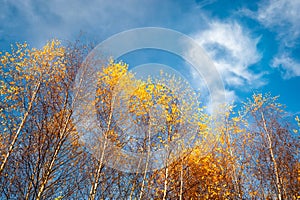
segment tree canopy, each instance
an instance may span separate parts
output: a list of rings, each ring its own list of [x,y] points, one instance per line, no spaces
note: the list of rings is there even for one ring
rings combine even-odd
[[[77,91],[74,84],[77,72],[82,66],[83,59],[89,50],[86,46],[63,46],[58,40],[52,40],[39,49],[31,48],[26,43],[13,45],[10,52],[0,52],[0,167],[0,199],[182,199],[300,199],[300,171],[299,142],[300,121],[298,116],[292,120],[288,119],[284,106],[278,102],[279,97],[274,97],[269,94],[255,94],[239,107],[235,105],[224,105],[220,108],[221,112],[213,116],[206,113],[202,105],[194,101],[196,94],[184,87],[185,82],[162,72],[160,79],[150,78],[143,80],[136,78],[134,73],[130,72],[126,63],[115,61],[111,58],[103,61],[101,71],[97,72],[97,91]],[[86,109],[94,108],[97,118],[97,123],[93,128],[85,118],[85,113],[74,112],[75,101],[82,101]],[[129,151],[136,155],[142,155],[135,160],[135,169],[129,173],[122,169],[127,163],[121,159],[124,155],[115,153],[116,148],[119,151]],[[94,102],[90,104],[84,103],[84,95],[95,95]],[[153,160],[159,149],[164,149],[164,155],[157,158],[158,165]]]

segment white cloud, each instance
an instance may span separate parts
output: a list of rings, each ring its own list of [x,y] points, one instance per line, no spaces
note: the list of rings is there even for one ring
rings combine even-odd
[[[273,0],[271,1],[264,1],[261,3],[257,12],[252,14],[255,18],[265,26],[278,33],[278,35],[283,41],[285,45],[290,46],[295,46],[295,39],[299,37],[300,33],[300,1],[296,0]]]
[[[10,43],[16,40],[27,41],[34,46],[41,46],[48,40],[54,37],[64,40],[72,40],[82,32],[91,40],[101,41],[119,32],[134,28],[149,26],[158,26],[175,29],[182,32],[188,32],[201,25],[201,21],[195,24],[195,17],[200,18],[199,9],[203,6],[210,4],[214,0],[203,0],[198,8],[195,8],[196,2],[176,2],[169,0],[164,1],[156,0],[147,1],[133,0],[117,0],[113,1],[99,0],[63,0],[39,1],[38,3],[34,0],[5,0],[0,7],[0,31],[6,32],[9,36],[2,37],[6,42]]]
[[[197,32],[193,37],[206,51],[215,65],[209,67],[215,67],[221,76],[225,87],[221,90],[213,91],[218,94],[212,95],[210,100],[208,100],[207,107],[207,112],[212,113],[218,109],[220,104],[227,103],[232,103],[238,99],[235,90],[242,90],[260,87],[267,83],[263,79],[263,73],[255,73],[250,68],[252,65],[260,61],[261,55],[257,49],[257,44],[259,41],[259,37],[256,38],[251,36],[241,25],[236,22],[227,22],[213,21],[208,23],[208,28],[204,30]],[[213,83],[218,76],[216,75],[211,76],[201,77],[208,82]],[[202,79],[202,82],[197,85],[201,91],[207,89]],[[193,75],[194,81],[200,80],[195,71],[191,70],[191,74]],[[192,51],[189,52],[191,55]]]
[[[272,1],[263,1],[259,4],[259,8],[257,12],[253,12],[249,11],[247,13],[252,17],[257,20],[263,25],[269,29],[277,34],[277,38],[279,41],[279,49],[277,55],[273,58],[272,67],[280,69],[283,79],[288,79],[293,77],[300,76],[300,65],[291,55],[292,50],[293,52],[293,47],[299,45],[300,29],[300,1],[294,0],[274,0]]]
[[[103,0],[91,0],[87,2],[83,0],[68,0],[62,1],[58,0],[48,1],[42,1],[38,3],[34,0],[13,0],[5,2],[5,5],[8,9],[4,10],[6,14],[0,17],[4,31],[8,31],[18,39],[24,39],[35,45],[43,45],[45,41],[55,37],[65,40],[72,39],[82,31],[88,33],[90,37],[95,37],[92,39],[102,39],[111,35],[117,32],[136,27],[142,24],[142,20],[146,14],[147,15],[153,11],[154,6],[147,2],[141,3],[136,0],[116,1],[113,3]],[[12,26],[12,20],[14,25]]]
[[[196,34],[194,38],[208,53],[213,60],[215,65],[222,76],[224,82],[229,86],[237,87],[241,87],[246,85],[250,85],[253,87],[258,87],[265,84],[262,78],[263,73],[257,74],[251,71],[250,66],[256,63],[260,60],[261,56],[256,47],[259,40],[259,38],[255,38],[251,37],[249,33],[244,30],[242,26],[235,22],[225,23],[214,21],[209,24],[209,28]]]
[[[272,63],[272,67],[280,69],[282,72],[282,77],[285,79],[289,79],[293,77],[300,76],[300,63],[295,61],[295,60],[291,58],[287,55],[283,55],[274,58]]]
[[[203,1],[198,1],[197,6],[197,7],[201,8],[213,3],[217,1],[218,0],[201,0]]]

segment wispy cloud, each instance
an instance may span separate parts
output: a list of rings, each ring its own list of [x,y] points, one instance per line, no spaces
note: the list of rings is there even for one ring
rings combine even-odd
[[[281,70],[282,76],[285,79],[289,79],[293,77],[300,76],[300,63],[296,61],[287,55],[282,55],[274,58],[272,63],[272,67],[277,68],[280,70]]]
[[[276,38],[278,43],[278,52],[274,57],[272,62],[272,66],[281,70],[282,78],[284,79],[288,79],[293,77],[300,76],[299,70],[300,63],[295,60],[292,55],[295,47],[297,47],[300,43],[300,1],[294,0],[262,0],[258,5],[258,11],[251,11],[247,9],[243,10],[244,14],[256,20],[265,27],[276,34]]]
[[[151,11],[153,6],[139,3],[135,0],[126,0],[123,5],[120,1],[111,2],[102,0],[94,0],[86,1],[80,0],[68,1],[70,0],[62,1],[58,0],[48,1],[39,1],[38,3],[34,0],[11,0],[4,3],[4,8],[1,4],[0,13],[6,13],[1,15],[0,16],[1,24],[0,29],[10,32],[10,37],[5,39],[9,41],[14,40],[15,37],[19,40],[27,40],[34,45],[41,45],[47,40],[54,37],[61,39],[67,39],[71,40],[82,31],[87,32],[91,38],[91,36],[98,39],[102,39],[120,31],[135,27],[141,24],[141,19]],[[148,8],[148,11],[143,7]]]
[[[296,45],[295,41],[300,35],[300,1],[294,0],[274,0],[272,1],[262,1],[259,6],[257,13],[253,13],[256,19],[263,25],[269,28],[273,31],[277,32],[279,39],[283,39],[284,45],[291,46]]]
[[[256,63],[261,59],[261,55],[258,51],[256,46],[259,41],[259,38],[252,37],[241,25],[235,22],[222,22],[214,21],[209,24],[209,28],[205,30],[195,34],[195,38],[204,48],[209,54],[211,58],[213,58],[216,67],[221,74],[224,81],[228,86],[237,87],[237,88],[242,86],[249,85],[253,87],[258,87],[265,84],[264,80],[262,78],[262,73],[257,74],[253,72],[250,68],[250,66]]]
[[[236,94],[236,90],[242,90],[260,87],[266,83],[263,77],[263,73],[255,73],[251,68],[251,66],[259,62],[261,58],[261,53],[257,50],[257,45],[260,39],[259,37],[253,37],[243,26],[236,22],[232,21],[223,22],[214,20],[208,21],[208,28],[199,31],[192,36],[206,51],[209,55],[215,65],[206,67],[215,67],[219,72],[224,83],[225,88],[222,90],[214,91],[218,93],[213,95],[214,99],[210,99],[207,104],[208,110],[210,113],[219,108],[218,106],[223,103],[231,103],[239,98]],[[202,91],[206,89],[205,83],[199,79],[195,71],[191,71],[195,82],[199,81],[198,86]],[[217,77],[212,75],[213,76],[203,77],[206,81],[213,83],[215,80],[209,80]],[[223,101],[225,96],[225,102]]]
[[[25,40],[36,46],[41,45],[47,40],[54,37],[61,39],[72,40],[82,31],[86,33],[88,37],[99,42],[108,37],[119,32],[134,28],[146,26],[158,26],[175,29],[179,31],[189,31],[195,29],[195,17],[199,18],[199,8],[195,8],[196,2],[182,3],[180,1],[176,2],[169,0],[164,1],[156,0],[145,1],[135,0],[117,0],[113,1],[99,0],[63,0],[40,1],[30,0],[5,0],[1,3],[0,10],[0,33],[4,32],[7,34],[1,35],[2,39],[9,43],[18,40],[24,41]],[[204,1],[202,7],[214,1]]]
[[[207,99],[207,109],[210,113],[219,108],[220,104],[227,103],[231,103],[239,98],[236,94],[236,90],[242,90],[260,87],[266,83],[263,77],[263,73],[255,73],[250,67],[260,61],[261,55],[257,49],[257,45],[259,41],[260,37],[253,37],[243,26],[236,22],[232,21],[219,21],[207,19],[207,28],[203,30],[200,30],[192,36],[205,50],[213,61],[214,65],[209,67],[215,67],[220,74],[225,87],[221,90],[213,91],[217,93],[213,95],[213,99]],[[211,80],[219,77],[215,75],[201,77],[205,80],[199,79],[198,75],[195,70],[191,70],[191,74],[193,75],[194,81],[202,92],[208,89],[204,81],[212,83],[217,80]]]
[[[199,1],[197,4],[198,7],[201,8],[211,4],[217,1],[218,0],[201,0],[203,1]]]

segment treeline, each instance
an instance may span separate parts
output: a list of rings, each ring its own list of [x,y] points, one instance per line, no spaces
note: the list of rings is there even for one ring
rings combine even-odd
[[[299,133],[300,121],[298,117],[294,120],[287,120],[283,105],[278,102],[278,98],[270,95],[255,94],[239,108],[232,105],[223,105],[220,113],[211,116],[194,100],[197,95],[188,89],[185,82],[162,72],[160,79],[139,80],[128,70],[128,66],[124,63],[111,60],[103,61],[101,70],[96,73],[96,91],[85,90],[77,76],[79,72],[84,72],[85,66],[81,64],[89,51],[88,47],[76,44],[65,47],[58,41],[52,40],[41,49],[29,48],[26,43],[13,46],[11,52],[0,52],[0,151],[0,199],[186,199],[296,199],[300,197],[300,180]],[[121,152],[133,152],[134,158]],[[92,116],[96,116],[96,120],[92,122]],[[155,154],[163,155],[158,158]]]

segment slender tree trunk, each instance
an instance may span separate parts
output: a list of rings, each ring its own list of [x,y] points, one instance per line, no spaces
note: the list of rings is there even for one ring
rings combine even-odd
[[[148,167],[150,157],[151,149],[151,124],[150,119],[151,121],[151,115],[149,118],[148,134],[148,142],[149,140],[147,155],[145,167],[143,180],[142,183],[141,190],[139,196],[139,200],[141,200],[144,192],[144,187],[146,179],[146,178]]]
[[[277,195],[279,200],[283,199],[282,198],[282,194],[280,180],[279,176],[277,163],[275,158],[273,150],[271,137],[269,132],[267,128],[266,121],[263,112],[261,112],[261,113],[263,124],[264,131],[265,131],[267,136],[268,142],[269,143],[268,146],[270,153],[271,159],[273,163],[274,169],[275,178],[277,191],[278,193]]]
[[[71,113],[70,113],[64,125],[62,132],[60,132],[59,141],[56,147],[53,155],[49,165],[46,171],[46,173],[42,180],[42,183],[40,187],[37,195],[36,200],[40,200],[42,195],[49,180],[49,178],[52,172],[53,167],[58,155],[61,148],[65,140],[65,135],[67,131],[67,127],[71,119]]]
[[[169,176],[168,172],[169,174],[168,170],[169,164],[168,166],[169,162],[168,163],[170,154],[169,150],[170,152],[169,143],[171,142],[171,138],[170,134],[171,132],[171,128],[172,127],[168,126],[168,137],[167,152],[166,162],[165,171],[165,176],[164,187],[163,196],[163,200],[166,200],[168,185],[168,176]]]
[[[104,158],[105,154],[105,151],[107,147],[107,143],[108,135],[110,129],[112,118],[114,106],[114,101],[113,99],[109,116],[107,128],[105,135],[104,141],[103,148],[98,166],[96,170],[96,173],[94,182],[91,187],[89,194],[89,200],[93,200],[97,197],[96,196],[97,189],[99,185],[99,180],[100,178],[103,165]]]
[[[32,182],[34,179],[34,173],[32,173],[31,176],[30,180],[31,180],[28,186],[27,185],[25,200],[28,200],[30,196],[30,192],[32,188]]]
[[[49,176],[51,175],[52,168],[54,165],[54,163],[60,150],[63,139],[60,139],[60,141],[55,150],[54,155],[53,155],[49,166],[46,173],[45,177],[43,177],[41,187],[40,185],[38,193],[36,199],[36,200],[40,200],[42,195],[49,180]]]
[[[242,196],[241,191],[239,185],[240,184],[237,179],[236,166],[235,167],[236,163],[235,161],[234,164],[232,164],[233,171],[232,172],[233,179],[234,183],[234,188],[236,194],[237,192],[239,199],[242,199]],[[228,128],[226,125],[226,136],[228,139],[227,144],[231,158],[235,157],[234,156],[231,145],[231,139],[230,134],[228,130]],[[228,124],[228,123],[229,122],[225,123]],[[228,120],[227,118],[226,120]]]
[[[103,145],[103,149],[101,155],[100,160],[98,164],[98,166],[96,170],[96,174],[95,177],[94,182],[91,187],[88,200],[94,200],[96,197],[96,192],[99,185],[99,180],[100,178],[103,165],[104,155],[105,149],[106,151],[107,140],[107,136],[105,136],[105,140]]]
[[[183,159],[182,157],[181,162],[180,177],[180,190],[179,199],[182,200],[183,188]]]
[[[35,100],[37,94],[40,88],[41,83],[41,79],[38,83],[36,88],[29,103],[28,108],[24,115],[22,120],[18,128],[18,129],[13,137],[13,139],[9,146],[8,150],[4,157],[3,161],[0,166],[0,176],[1,176],[4,169],[7,163],[8,159],[13,151],[14,148],[20,133],[21,133],[21,131],[24,126],[28,116],[32,108],[32,105]]]
[[[168,187],[168,166],[166,166],[165,170],[165,174],[164,189],[163,196],[163,200],[166,200],[167,191]]]
[[[138,173],[138,171],[140,167],[141,162],[141,158],[140,157],[139,162],[137,168],[136,176],[134,177],[136,177],[132,187],[131,189],[131,193],[130,194],[129,199],[132,200],[132,197],[134,192],[137,179]]]

